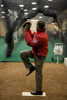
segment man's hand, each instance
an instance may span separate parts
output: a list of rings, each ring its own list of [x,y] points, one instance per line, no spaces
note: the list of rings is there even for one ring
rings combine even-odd
[[[32,22],[28,21],[24,23],[23,27],[25,30],[26,31],[30,29],[31,27],[31,23]]]
[[[26,24],[25,29],[25,31],[28,31],[31,27],[31,22],[30,24]]]

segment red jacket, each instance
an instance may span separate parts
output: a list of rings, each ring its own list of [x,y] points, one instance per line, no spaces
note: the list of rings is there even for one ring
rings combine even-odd
[[[31,30],[26,31],[25,30],[24,35],[27,45],[32,47],[32,53],[37,56],[47,56],[48,50],[48,37],[46,32],[44,28],[42,31],[39,31],[32,33]]]

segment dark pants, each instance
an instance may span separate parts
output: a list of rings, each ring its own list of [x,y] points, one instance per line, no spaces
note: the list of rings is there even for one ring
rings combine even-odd
[[[36,56],[32,54],[32,50],[24,50],[26,51],[22,51],[20,54],[21,59],[22,59],[24,64],[27,69],[33,66],[29,59],[29,57],[32,58],[34,58],[35,64],[35,69],[36,67],[35,74],[35,90],[38,91],[42,91],[42,70],[44,62],[46,58],[44,55],[44,57],[40,56]]]

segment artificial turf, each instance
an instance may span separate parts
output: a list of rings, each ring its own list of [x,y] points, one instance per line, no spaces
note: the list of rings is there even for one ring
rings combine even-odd
[[[15,43],[15,47],[13,51],[11,57],[8,57],[7,59],[5,55],[5,53],[4,53],[6,49],[7,46],[6,43],[4,42],[4,38],[0,38],[0,62],[21,62],[22,61],[20,57],[20,51],[23,51],[24,50],[32,49],[32,48],[26,45],[26,43],[25,40],[22,40],[21,42],[19,42],[19,44],[18,43],[17,44]],[[55,55],[53,54],[53,48],[54,48],[54,45],[52,44],[53,43],[53,41],[51,42],[49,41],[49,51],[45,62],[52,62],[52,58]],[[33,59],[30,59],[33,62],[34,61]],[[57,41],[57,40],[56,40]],[[55,41],[54,41],[55,42]],[[56,62],[56,61],[55,62]]]

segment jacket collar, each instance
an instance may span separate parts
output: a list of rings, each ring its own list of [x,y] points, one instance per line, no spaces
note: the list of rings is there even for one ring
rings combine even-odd
[[[43,29],[39,31],[36,32],[45,32],[46,30],[46,28]]]

